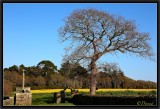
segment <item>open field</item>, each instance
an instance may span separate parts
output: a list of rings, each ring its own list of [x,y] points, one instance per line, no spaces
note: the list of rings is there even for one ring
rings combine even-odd
[[[104,92],[117,91],[137,91],[135,92],[139,91],[137,92],[141,91],[139,92],[143,91],[141,92],[145,91],[148,92],[153,90],[156,91],[158,90],[156,89],[99,89],[95,92]],[[59,92],[64,89],[42,89],[40,90],[31,90],[31,93],[50,93]],[[89,89],[76,89],[80,92],[88,92],[91,90]],[[66,92],[70,92],[72,90],[68,89],[67,88]]]

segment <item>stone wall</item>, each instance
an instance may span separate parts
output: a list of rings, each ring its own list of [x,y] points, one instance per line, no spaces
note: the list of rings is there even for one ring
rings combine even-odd
[[[32,105],[32,94],[30,93],[16,93],[16,96],[15,105],[22,106],[27,106],[28,104],[28,106]]]
[[[14,104],[14,97],[10,97],[4,100],[3,101],[3,106],[13,106]]]

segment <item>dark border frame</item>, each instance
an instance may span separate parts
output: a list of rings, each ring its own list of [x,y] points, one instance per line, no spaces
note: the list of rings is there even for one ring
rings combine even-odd
[[[106,1],[102,0],[93,0],[95,1],[83,0],[78,1],[70,0],[71,1],[63,0],[53,0],[55,1],[49,0],[0,0],[0,23],[1,21],[0,30],[0,41],[1,51],[0,55],[1,57],[0,66],[1,70],[0,77],[3,78],[3,3],[157,3],[157,66],[158,64],[157,69],[157,106],[125,106],[126,105],[122,106],[90,106],[91,107],[85,106],[76,106],[75,108],[107,108],[115,108],[113,109],[120,108],[138,108],[149,109],[147,108],[154,109],[160,109],[160,103],[159,98],[160,100],[160,95],[159,86],[160,88],[159,79],[160,79],[159,76],[160,76],[159,73],[159,49],[160,43],[158,42],[160,39],[159,40],[160,35],[159,28],[160,23],[159,21],[160,17],[159,13],[160,7],[160,0],[134,0],[130,1],[124,0],[123,1],[117,0],[110,0]],[[54,106],[44,106],[46,107],[40,106],[28,106],[26,107],[22,106],[17,106],[23,108],[73,108],[70,106]],[[0,92],[0,97],[2,102],[0,102],[0,106],[2,106],[2,108],[18,108],[15,106],[3,106],[3,97],[2,98],[1,96],[3,96],[3,80],[2,78],[1,81],[2,79],[0,87],[2,87],[2,91],[1,89]]]

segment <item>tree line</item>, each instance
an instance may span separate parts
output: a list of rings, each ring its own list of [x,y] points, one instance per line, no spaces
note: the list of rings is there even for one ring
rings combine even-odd
[[[31,87],[31,89],[46,89],[55,88],[53,89],[60,88],[70,87],[75,88],[90,88],[90,81],[91,75],[86,68],[77,63],[66,62],[62,64],[60,69],[57,69],[57,66],[52,63],[52,62],[48,60],[44,60],[40,62],[35,66],[26,67],[22,64],[19,66],[14,65],[8,68],[4,68],[3,73],[3,82],[4,94],[6,95],[15,90],[16,87],[21,87],[22,85],[22,69],[25,69],[25,87]],[[106,63],[100,66],[103,66],[101,70],[99,70],[99,71],[96,78],[97,78],[97,88],[113,88],[142,89],[153,89],[157,88],[157,84],[153,82],[149,81],[137,80],[137,81],[125,76],[123,71],[119,68],[117,64],[113,63]]]

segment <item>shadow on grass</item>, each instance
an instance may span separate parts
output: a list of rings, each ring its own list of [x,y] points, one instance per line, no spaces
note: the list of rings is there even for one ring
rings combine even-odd
[[[64,105],[69,106],[73,106],[72,99],[71,101],[72,97],[68,96],[67,95],[65,102],[66,103],[58,103],[60,104],[54,103],[54,98],[53,94],[33,94],[32,101],[32,105],[36,105],[51,106],[66,106]]]
[[[41,98],[38,98],[32,101],[33,106],[34,105],[45,104],[53,104],[54,102],[55,101],[51,98],[45,97]]]
[[[46,104],[53,104],[54,102],[54,100],[52,99],[54,99],[52,95],[53,94],[33,94],[32,101],[33,106],[34,105],[38,105],[43,104],[41,105]]]
[[[65,101],[69,103],[74,103],[72,101],[72,97],[66,97]]]

